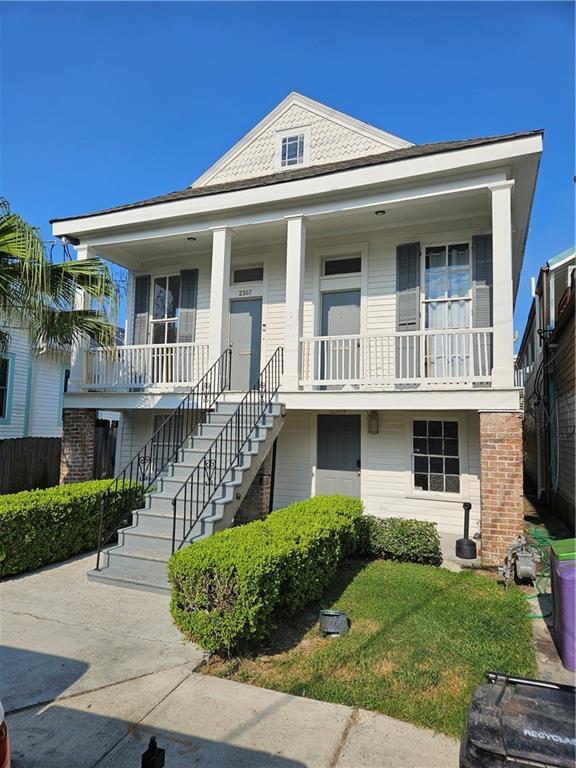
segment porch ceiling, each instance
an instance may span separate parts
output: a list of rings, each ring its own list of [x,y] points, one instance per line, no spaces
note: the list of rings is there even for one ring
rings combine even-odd
[[[384,231],[434,221],[446,221],[449,229],[454,229],[452,222],[461,219],[490,216],[490,199],[488,191],[484,189],[441,199],[427,199],[386,204],[335,212],[329,212],[307,217],[307,237],[326,238],[339,234]],[[191,226],[192,233],[166,236],[159,235],[150,238],[97,246],[97,252],[103,257],[118,264],[136,269],[149,262],[161,259],[171,260],[180,257],[187,260],[198,255],[206,256],[211,253],[212,235],[210,229],[196,230]],[[286,238],[286,225],[284,219],[262,223],[256,223],[233,227],[233,250],[261,246],[274,243],[284,243]],[[386,210],[385,215],[375,215],[375,210]]]

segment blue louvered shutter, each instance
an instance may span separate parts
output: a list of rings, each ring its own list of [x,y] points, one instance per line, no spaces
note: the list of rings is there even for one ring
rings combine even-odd
[[[397,247],[396,264],[396,295],[397,319],[396,328],[399,333],[416,331],[420,329],[420,284],[421,258],[420,243],[414,243],[402,244]],[[399,337],[396,342],[396,378],[413,378],[420,376],[420,339],[416,336]]]
[[[183,270],[180,274],[180,305],[179,328],[178,338],[180,342],[195,342],[195,336],[198,283],[198,270]]]
[[[145,275],[136,277],[134,283],[134,303],[133,326],[133,336],[132,343],[136,345],[147,344],[149,339],[149,330],[150,324],[149,320],[150,288],[150,284],[151,280],[149,275]]]
[[[492,327],[493,317],[493,267],[492,234],[487,234],[473,236],[472,244],[472,326],[479,329]],[[473,341],[474,347],[474,371],[475,375],[489,376],[492,368],[492,338],[486,339],[486,348],[484,348],[485,338],[476,334]]]

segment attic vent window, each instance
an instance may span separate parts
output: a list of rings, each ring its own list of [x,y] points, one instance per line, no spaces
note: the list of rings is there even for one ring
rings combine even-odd
[[[282,167],[301,165],[304,161],[304,153],[305,137],[303,133],[283,137],[281,145],[281,163]]]

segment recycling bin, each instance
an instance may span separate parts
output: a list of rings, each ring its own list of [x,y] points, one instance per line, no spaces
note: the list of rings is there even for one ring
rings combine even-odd
[[[511,677],[504,674],[489,672],[486,676],[487,681],[474,692],[461,736],[460,768],[560,768],[575,768],[575,723],[576,689],[571,686],[556,684],[552,682]]]
[[[554,611],[554,630],[559,652],[562,662],[566,669],[576,672],[576,538],[555,541],[552,545],[550,563],[552,592]]]

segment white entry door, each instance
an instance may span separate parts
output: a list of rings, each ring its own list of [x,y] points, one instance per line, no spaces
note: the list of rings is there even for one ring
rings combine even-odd
[[[361,416],[348,414],[344,415],[319,414],[317,420],[317,457],[316,480],[316,495],[326,495],[339,494],[356,497],[360,497],[361,447]]]

